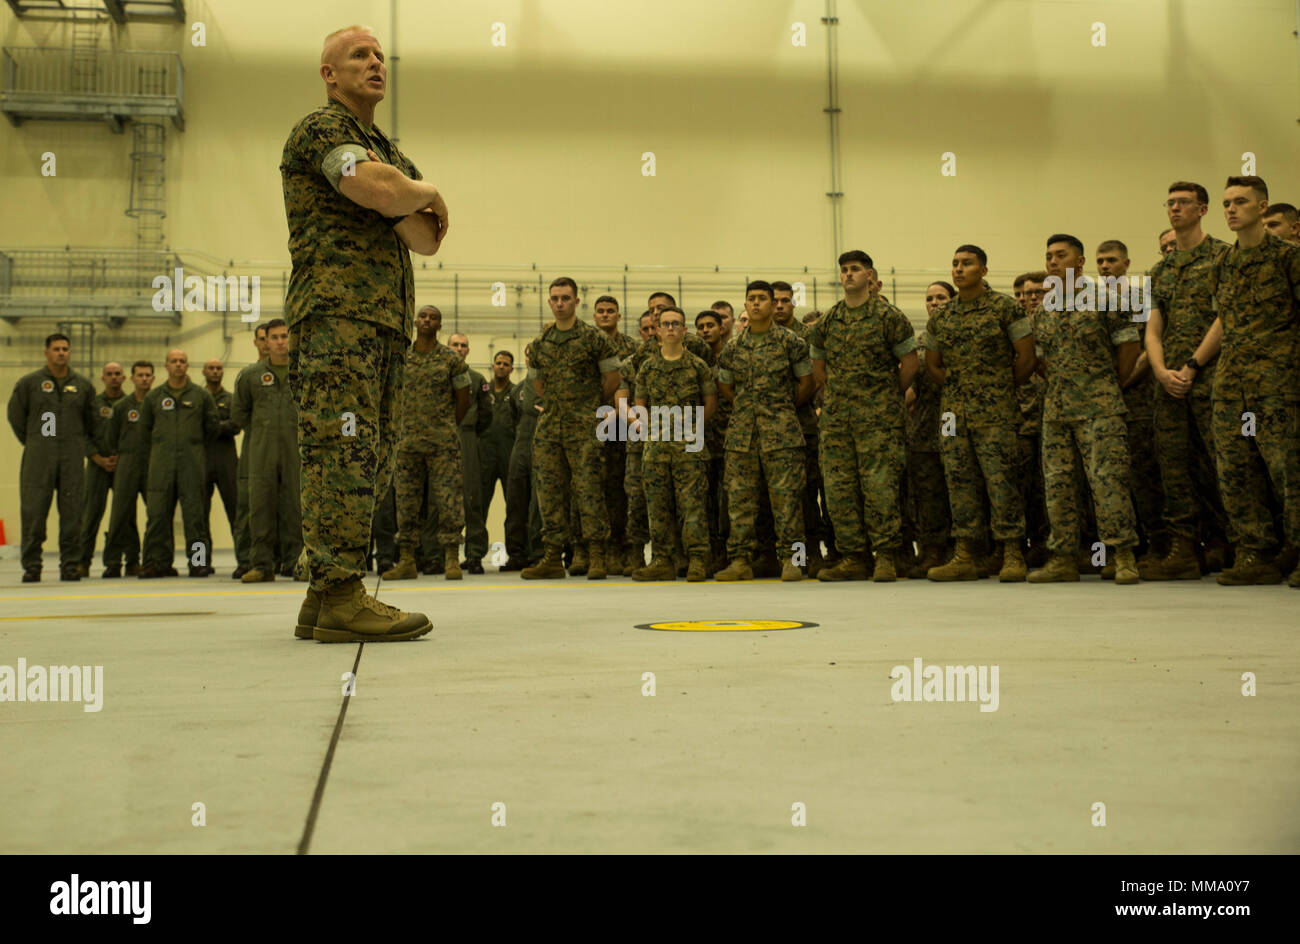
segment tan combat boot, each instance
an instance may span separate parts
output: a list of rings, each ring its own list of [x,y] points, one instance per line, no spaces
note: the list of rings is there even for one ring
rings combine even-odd
[[[300,609],[294,634],[297,639],[313,639],[314,629],[318,619],[323,597],[318,591],[309,588]]]
[[[241,578],[242,583],[273,582],[275,579],[275,571],[271,568],[264,570],[260,568],[252,568],[246,572]]]
[[[1027,577],[1028,582],[1033,583],[1066,582],[1076,582],[1080,580],[1077,558],[1072,555],[1053,554],[1048,563],[1042,568],[1030,572]]]
[[[445,579],[450,580],[458,580],[463,579],[463,573],[458,560],[458,549],[457,545],[453,544],[444,550],[444,569]]]
[[[666,581],[675,580],[677,575],[677,569],[672,559],[653,555],[650,564],[634,571],[632,578],[638,581]]]
[[[1237,548],[1233,567],[1222,570],[1216,580],[1221,585],[1230,586],[1271,585],[1281,583],[1282,578],[1279,570],[1262,552],[1256,549]]]
[[[872,579],[873,582],[894,582],[897,578],[897,571],[894,560],[893,553],[888,550],[882,549],[876,556]]]
[[[866,580],[870,577],[863,554],[846,552],[837,563],[831,566],[825,566],[819,571],[817,580],[830,582],[860,580]]]
[[[784,582],[797,582],[802,580],[804,575],[802,571],[798,566],[794,565],[790,558],[785,558],[781,563],[781,572],[780,579]]]
[[[999,582],[1024,582],[1027,577],[1027,566],[1023,556],[1021,545],[1018,540],[1010,540],[1004,543],[1003,563],[998,575]]]
[[[1140,579],[1146,581],[1183,580],[1181,579],[1200,580],[1202,575],[1192,539],[1182,535],[1173,535],[1168,553],[1164,558],[1152,560],[1145,564],[1139,561],[1139,571]]]
[[[313,636],[318,641],[328,643],[353,642],[382,642],[410,640],[427,633],[433,628],[425,614],[416,613],[408,614],[374,599],[365,591],[359,578],[354,578],[341,586],[324,591]]]
[[[754,579],[754,573],[746,556],[742,555],[732,559],[727,567],[715,574],[715,580],[724,582]]]
[[[1117,549],[1113,557],[1115,567],[1114,572],[1114,578],[1116,585],[1131,585],[1139,583],[1140,576],[1133,548]]]
[[[603,580],[607,578],[607,573],[605,557],[605,550],[603,542],[592,542],[589,549],[589,565],[587,576],[588,580]]]
[[[415,562],[415,552],[414,547],[403,547],[400,551],[399,561],[390,569],[382,573],[382,579],[389,580],[416,579],[418,572]]]
[[[589,558],[587,547],[581,543],[575,543],[573,550],[574,551],[572,560],[568,569],[569,573],[574,576],[580,576],[584,575],[588,572],[589,564]]]
[[[566,575],[562,559],[562,548],[546,545],[543,559],[533,566],[524,568],[521,572],[522,579],[563,579]]]
[[[928,579],[941,582],[950,581],[979,579],[972,547],[972,542],[966,539],[959,539],[952,558],[944,565],[933,567],[927,572]]]
[[[687,577],[687,582],[701,582],[706,580],[708,576],[706,562],[704,556],[692,556],[689,563]]]

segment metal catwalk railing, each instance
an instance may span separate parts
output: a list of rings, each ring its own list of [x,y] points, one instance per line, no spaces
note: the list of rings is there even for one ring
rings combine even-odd
[[[178,53],[161,51],[118,51],[10,46],[0,50],[3,80],[0,105],[12,121],[39,119],[110,120],[118,131],[125,119],[142,116],[167,117],[183,129],[183,67]]]
[[[571,276],[579,285],[580,314],[588,319],[597,296],[610,295],[619,301],[625,333],[636,335],[636,323],[653,291],[668,291],[690,318],[720,299],[730,302],[739,313],[748,279],[782,279],[795,285],[798,314],[827,309],[843,296],[836,271],[799,265],[746,269],[715,266],[504,265],[482,264],[447,265],[420,259],[415,264],[416,304],[436,304],[443,313],[445,330],[531,338],[551,318],[546,299],[550,282],[558,276]],[[140,253],[127,249],[0,249],[0,316],[17,319],[80,310],[93,317],[111,308],[115,317],[172,317],[171,313],[156,314],[152,305],[155,276],[173,277],[178,267],[185,276],[258,278],[261,319],[280,316],[291,270],[288,263],[222,260],[202,251]],[[880,272],[884,296],[905,311],[917,325],[924,322],[924,289],[935,280],[951,278],[947,270],[887,269]],[[995,289],[1007,292],[1016,272],[998,270],[987,277]]]

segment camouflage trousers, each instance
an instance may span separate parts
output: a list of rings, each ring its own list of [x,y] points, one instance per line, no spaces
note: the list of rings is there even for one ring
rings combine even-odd
[[[489,551],[489,541],[486,525],[485,507],[482,496],[482,474],[480,465],[479,438],[472,428],[461,428],[459,433],[462,470],[462,496],[465,537],[465,558],[470,561],[480,561]]]
[[[1099,539],[1102,543],[1120,549],[1132,548],[1138,544],[1133,508],[1128,489],[1130,475],[1126,424],[1122,414],[1065,422],[1043,420],[1041,439],[1046,501],[1051,528],[1048,547],[1053,553],[1074,556],[1079,550],[1082,529],[1076,473],[1080,458],[1085,479],[1091,491]]]
[[[1160,386],[1154,393],[1153,427],[1155,451],[1160,469],[1164,495],[1163,515],[1169,532],[1197,541],[1204,534],[1209,539],[1226,539],[1236,532],[1225,513],[1219,492],[1212,423],[1212,400],[1209,389],[1193,385],[1192,395],[1180,399],[1172,397]]]
[[[625,529],[626,543],[641,547],[649,540],[648,514],[642,476],[642,465],[643,451],[642,447],[635,448],[629,444],[625,453],[624,489],[627,497],[627,513]]]
[[[407,338],[399,332],[372,323],[338,317],[311,317],[291,327],[289,382],[297,403],[302,481],[302,528],[312,589],[327,590],[364,575],[376,502],[391,486],[397,437],[397,406],[404,377]]]
[[[656,450],[643,455],[642,472],[646,492],[651,538],[657,553],[662,554],[673,548],[679,531],[686,552],[693,557],[707,557],[710,551],[707,492],[707,460],[702,453],[688,453],[670,448]]]
[[[574,538],[569,529],[578,522],[571,521],[570,503],[576,496],[576,506],[580,511],[580,540],[591,542],[608,540],[609,530],[602,481],[601,442],[597,440],[594,425],[546,426],[544,416],[534,437],[532,458],[542,523],[542,541],[548,547],[562,547]]]
[[[815,548],[819,550],[825,529],[820,511],[819,496],[824,486],[820,460],[820,431],[805,431],[804,455],[805,459],[805,483],[802,506],[806,544],[809,550]]]
[[[1017,433],[1009,426],[972,426],[963,419],[957,424],[954,436],[942,436],[941,452],[951,509],[953,538],[982,541],[990,531],[995,542],[1023,539],[1025,533],[1025,518],[1023,501],[1016,472]],[[987,495],[988,515],[984,510]]]
[[[900,486],[906,463],[903,427],[874,423],[867,416],[823,415],[820,433],[820,463],[823,470],[828,503],[835,527],[837,546],[841,553],[865,555],[869,543],[877,550],[895,550],[902,546],[902,523]]]
[[[765,478],[775,524],[778,556],[785,560],[791,556],[793,544],[804,541],[802,510],[805,464],[802,447],[793,447],[764,453],[728,450],[726,456],[726,476],[730,526],[727,549],[730,559],[753,557],[755,546],[755,524],[759,509],[759,483]]]
[[[923,546],[947,545],[951,526],[950,507],[942,459],[939,452],[908,450],[906,460],[906,476],[907,506],[912,533],[917,543]]]
[[[708,459],[708,510],[711,548],[715,555],[722,555],[725,551],[729,529],[729,515],[725,484],[725,470],[726,464],[725,453],[721,456]]]
[[[1130,493],[1141,538],[1149,543],[1163,537],[1167,530],[1163,516],[1163,491],[1160,468],[1155,452],[1153,412],[1150,399],[1153,395],[1148,385],[1138,384],[1143,399],[1139,403],[1130,391],[1125,391],[1127,402],[1133,403],[1126,414],[1127,444],[1130,460]]]
[[[1031,435],[1017,434],[1015,446],[1015,479],[1025,510],[1026,536],[1032,544],[1046,543],[1050,530],[1045,502],[1043,477],[1041,463],[1041,443],[1039,434]]]
[[[414,549],[420,543],[421,531],[420,515],[422,500],[428,494],[429,514],[436,522],[436,539],[444,547],[458,547],[465,520],[463,493],[463,473],[460,437],[456,437],[435,452],[398,449],[395,472],[396,505],[398,529],[396,542],[399,550]]]
[[[610,543],[621,546],[627,541],[628,499],[625,483],[627,449],[625,443],[615,441],[602,444],[604,465],[602,478],[606,509],[610,528]]]
[[[1225,510],[1237,533],[1237,543],[1245,549],[1268,550],[1277,547],[1278,537],[1266,498],[1270,484],[1283,505],[1283,539],[1300,545],[1300,403],[1276,397],[1221,397],[1216,393],[1213,400],[1213,434],[1220,491]],[[1254,419],[1253,435],[1248,435],[1246,414],[1251,413]]]

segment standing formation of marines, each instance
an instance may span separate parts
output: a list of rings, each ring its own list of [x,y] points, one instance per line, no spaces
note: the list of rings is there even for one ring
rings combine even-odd
[[[69,367],[70,341],[58,333],[46,339],[46,367],[17,382],[8,419],[24,449],[21,483],[24,581],[39,581],[46,515],[58,492],[61,578],[87,574],[108,490],[113,491],[104,575],[173,576],[172,515],[181,503],[190,576],[211,575],[210,493],[218,487],[233,524],[239,578],[257,583],[291,571],[310,583],[293,632],[323,642],[410,640],[430,631],[429,618],[380,603],[360,582],[376,552],[388,579],[415,576],[422,548],[439,545],[446,577],[479,571],[488,546],[482,516],[498,481],[507,492],[506,570],[530,579],[620,573],[642,580],[873,579],[1068,581],[1093,568],[1119,584],[1217,575],[1221,585],[1300,583],[1300,221],[1293,206],[1272,204],[1259,177],[1229,177],[1223,203],[1234,246],[1201,231],[1209,193],[1190,181],[1171,184],[1148,318],[1099,304],[1105,283],[1083,277],[1084,245],[1068,233],[1048,237],[1045,271],[1024,273],[1008,297],[988,287],[986,252],[971,243],[956,248],[951,281],[929,286],[923,336],[885,299],[871,257],[855,249],[838,258],[845,298],[824,315],[796,321],[789,283],[751,281],[740,317],[723,301],[689,319],[668,293],[655,293],[638,321],[639,345],[618,333],[618,302],[601,296],[591,326],[578,319],[578,285],[556,278],[547,295],[554,319],[524,350],[528,382],[512,385],[513,355],[497,353],[491,382],[467,369],[463,334],[439,345],[440,314],[429,306],[415,319],[411,253],[436,254],[450,225],[444,199],[372,120],[387,83],[383,50],[367,27],[350,27],[326,37],[319,70],[330,100],[296,125],[281,158],[293,270],[282,321],[258,328],[259,357],[225,395],[219,363],[205,365],[206,388],[190,382],[185,352],[168,352],[165,383],[155,388],[152,363],[133,363],[129,395],[120,364],[105,365],[103,396]],[[1128,270],[1127,247],[1112,239],[1098,247],[1099,274],[1114,281]],[[238,427],[247,432],[236,470],[234,515],[229,504],[231,440]],[[134,528],[141,495],[149,512],[143,547]],[[461,527],[468,527],[465,564],[456,563]],[[386,496],[396,540],[383,536]]]

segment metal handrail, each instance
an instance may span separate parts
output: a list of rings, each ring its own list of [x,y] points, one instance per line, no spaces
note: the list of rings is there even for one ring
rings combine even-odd
[[[96,100],[101,99],[180,99],[183,87],[183,66],[179,53],[162,51],[96,50],[91,54],[93,67],[88,74],[89,81],[83,88],[75,81],[74,62],[80,54],[68,46],[56,48],[9,46],[3,48],[4,95],[9,96],[54,96]]]

